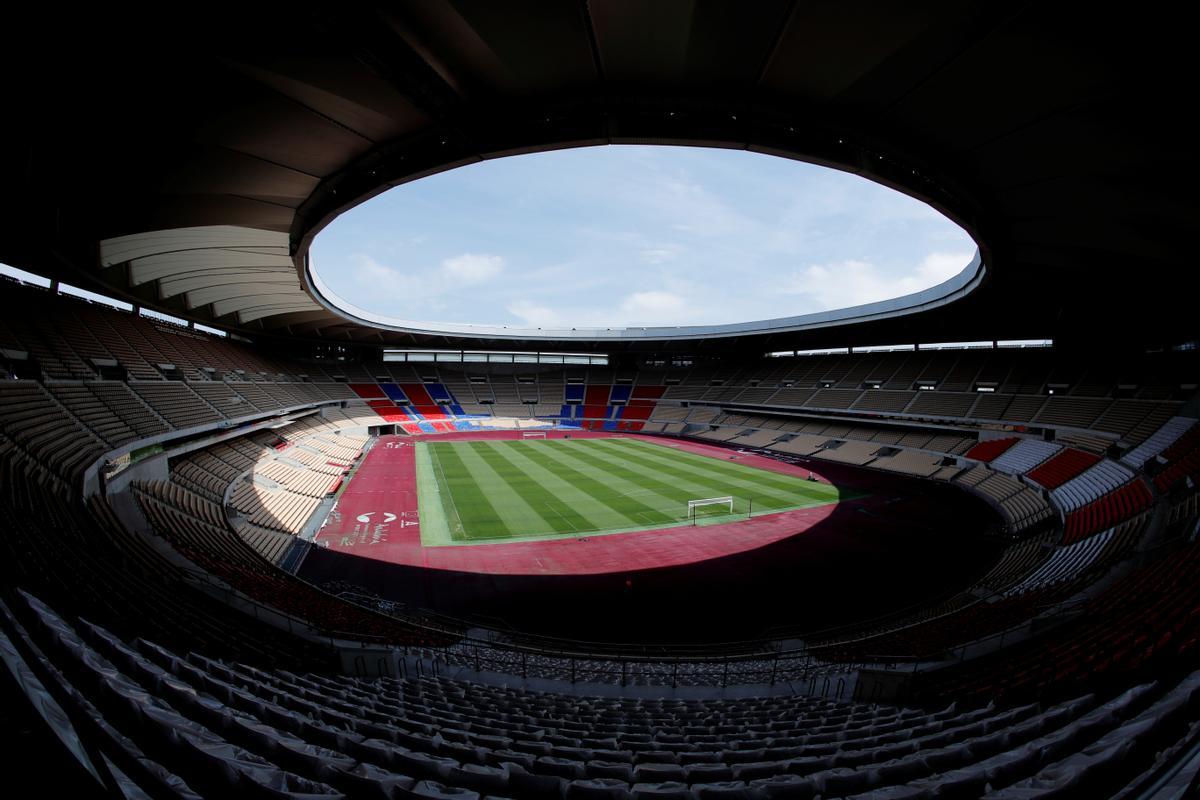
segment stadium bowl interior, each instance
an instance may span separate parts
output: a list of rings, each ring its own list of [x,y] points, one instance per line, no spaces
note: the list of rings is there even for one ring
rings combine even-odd
[[[1196,293],[1188,283],[1198,219],[1190,32],[1141,7],[1113,16],[1073,8],[961,3],[511,1],[202,9],[20,8],[8,20],[21,44],[5,50],[1,261],[42,280],[0,280],[0,425],[2,737],[9,785],[98,797],[896,798],[1181,797],[1198,788],[1200,460]],[[483,159],[567,147],[624,143],[742,148],[846,170],[923,200],[963,227],[980,247],[960,276],[919,295],[841,311],[721,326],[554,330],[418,325],[373,318],[340,302],[309,267],[311,241],[342,212],[391,187]],[[732,522],[536,537],[516,524],[512,541],[470,544],[487,530],[431,521],[428,498],[454,484],[424,468],[500,458],[545,478],[521,497],[551,490],[555,469],[641,490],[738,482],[780,511]],[[386,484],[395,512],[353,498]]]

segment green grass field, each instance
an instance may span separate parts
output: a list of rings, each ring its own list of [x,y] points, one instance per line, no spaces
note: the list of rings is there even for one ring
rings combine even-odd
[[[715,524],[764,514],[828,504],[842,499],[836,487],[746,466],[731,460],[718,459],[628,438],[417,442],[416,458],[422,543],[428,546],[551,539],[565,536],[623,532],[655,527],[693,524],[687,513],[688,500],[731,495],[735,498],[733,515],[726,506],[699,507],[694,524]]]

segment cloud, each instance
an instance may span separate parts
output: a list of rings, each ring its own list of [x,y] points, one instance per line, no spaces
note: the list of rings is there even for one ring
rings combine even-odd
[[[671,229],[705,238],[719,237],[757,229],[757,224],[711,192],[699,183],[685,179],[665,179],[642,196],[642,202],[660,215],[675,219]]]
[[[524,325],[530,327],[552,328],[565,326],[562,313],[543,305],[538,304],[528,300],[520,299],[507,305],[506,310]]]
[[[463,291],[463,287],[484,284],[502,273],[506,263],[499,255],[466,253],[458,256],[443,259],[436,269],[416,268],[403,270],[390,266],[369,255],[360,254],[355,257],[353,272],[355,282],[362,294],[368,298],[384,298],[395,305],[396,311],[392,312],[406,318],[447,307],[445,299]],[[365,305],[361,299],[358,304]]]
[[[928,255],[919,266],[915,278],[919,282],[927,282],[927,287],[936,285],[958,274],[973,259],[973,254],[965,252],[933,252]]]
[[[827,310],[855,306],[910,294],[936,285],[956,275],[971,260],[971,253],[934,252],[927,255],[912,273],[897,275],[887,273],[871,262],[853,259],[809,266],[796,271],[780,286],[779,291],[784,294],[807,296],[812,300],[816,310]]]
[[[852,175],[740,151],[629,146],[570,150],[489,161],[405,185],[343,215],[312,246],[323,279],[351,303],[409,320],[573,328],[702,324],[770,318],[857,305],[918,291],[952,277],[969,261],[975,244],[931,207]]]
[[[465,283],[474,284],[485,282],[499,275],[505,267],[505,260],[498,255],[465,253],[455,257],[444,259],[441,263],[441,271],[447,278]]]
[[[355,281],[362,287],[369,287],[371,294],[392,299],[404,299],[416,296],[424,296],[425,288],[422,283],[410,275],[388,266],[367,255],[359,255],[354,270]]]
[[[544,328],[604,328],[614,326],[640,325],[649,326],[686,324],[698,311],[685,296],[668,291],[650,290],[629,294],[613,305],[601,304],[550,306],[523,298],[507,303],[506,309],[516,320],[515,324]]]
[[[663,291],[643,291],[629,295],[621,302],[620,310],[628,320],[635,320],[635,324],[662,324],[663,319],[677,319],[686,311],[686,302],[684,298],[674,293]]]
[[[679,254],[678,248],[651,248],[640,251],[639,255],[642,261],[649,264],[654,265],[660,264],[675,260]]]

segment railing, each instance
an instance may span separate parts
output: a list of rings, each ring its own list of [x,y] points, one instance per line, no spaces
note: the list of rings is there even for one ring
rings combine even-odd
[[[799,692],[806,683],[810,694],[816,693],[819,686],[821,696],[843,697],[846,687],[845,675],[862,665],[851,663],[820,663],[805,650],[780,651],[753,657],[726,656],[703,659],[658,659],[633,657],[605,658],[581,654],[540,652],[528,649],[504,649],[493,644],[467,639],[445,648],[405,647],[406,655],[426,658],[432,663],[434,674],[439,674],[441,666],[466,668],[477,673],[498,673],[528,679],[559,681],[572,684],[591,683],[625,686],[647,685],[677,687],[686,686],[728,687],[738,685],[771,685],[791,682]]]

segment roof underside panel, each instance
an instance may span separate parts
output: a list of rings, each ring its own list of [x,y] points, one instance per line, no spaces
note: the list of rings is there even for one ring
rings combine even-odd
[[[1192,151],[1200,129],[1184,98],[1193,95],[1190,30],[1136,9],[1117,16],[1070,6],[986,3],[982,0],[838,3],[540,0],[427,2],[403,0],[383,6],[331,4],[303,11],[276,4],[246,4],[233,25],[224,15],[183,15],[178,7],[139,8],[30,6],[12,10],[25,46],[4,51],[7,125],[0,163],[6,177],[0,261],[194,320],[257,333],[405,346],[485,347],[491,339],[384,329],[338,314],[313,297],[301,268],[311,238],[337,214],[388,187],[482,158],[583,143],[632,142],[712,144],[796,157],[845,169],[923,198],[961,223],[980,243],[988,279],[962,300],[892,319],[846,322],[808,330],[654,342],[493,340],[504,347],[595,349],[782,349],[962,338],[1138,339],[1165,345],[1197,335],[1181,276],[1194,260],[1200,164]],[[1120,326],[1096,310],[1113,307],[1113,286],[1119,287]]]

